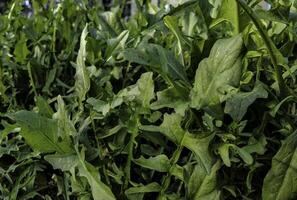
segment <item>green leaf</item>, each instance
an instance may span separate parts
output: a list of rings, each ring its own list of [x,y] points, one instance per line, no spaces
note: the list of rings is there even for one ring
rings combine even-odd
[[[211,170],[209,174],[207,174],[200,163],[196,164],[194,169],[189,178],[186,185],[187,185],[187,199],[191,199],[196,200],[204,199],[219,200],[221,197],[221,193],[218,189],[217,180],[217,172],[220,168],[220,163],[218,160],[211,168]]]
[[[227,99],[225,107],[224,112],[230,115],[234,120],[239,121],[243,118],[248,109],[248,108],[256,99],[261,98],[267,98],[268,94],[261,82],[257,82],[255,86],[251,92],[240,92],[232,96],[231,98]]]
[[[154,182],[152,183],[147,184],[149,185],[142,186],[132,187],[126,190],[125,193],[125,194],[129,200],[139,200],[143,199],[144,193],[160,192],[159,191],[161,190],[161,186],[158,183]]]
[[[106,63],[110,59],[115,52],[121,49],[123,49],[127,39],[128,39],[129,33],[129,31],[125,30],[120,35],[115,38],[111,39],[107,41],[107,46],[108,44],[105,54]]]
[[[54,113],[52,109],[49,105],[47,101],[42,97],[41,96],[37,96],[36,99],[36,105],[38,108],[38,113],[43,116],[49,118],[51,118]]]
[[[210,11],[210,16],[213,18],[217,18],[218,15],[220,11],[220,6],[221,8],[222,2],[225,0],[209,0],[208,2],[210,3],[212,7]]]
[[[142,155],[140,158],[136,159],[133,160],[134,163],[148,169],[155,170],[159,172],[169,172],[171,164],[170,165],[170,161],[166,155],[162,154],[154,157],[149,157],[151,158],[145,159]],[[181,180],[183,180],[183,170],[181,166],[175,165],[172,170],[172,175],[176,176],[177,177]]]
[[[234,152],[234,153],[239,155],[246,164],[251,165],[253,162],[253,157],[249,154],[251,153],[246,150],[249,150],[245,148],[241,148],[233,144],[221,144],[218,149],[218,153],[219,153],[223,161],[226,166],[231,167],[231,163],[229,153],[230,147]]]
[[[256,138],[252,137],[249,139],[249,144],[241,148],[250,154],[252,153],[256,153],[260,155],[263,155],[265,153],[266,149],[267,141],[266,142],[266,138],[263,134],[259,139],[254,139]]]
[[[151,72],[146,72],[141,75],[140,80],[139,78],[136,84],[138,88],[140,94],[137,98],[141,105],[145,108],[149,108],[150,104],[150,102],[154,97],[154,88],[153,73]]]
[[[219,10],[219,13],[217,17],[212,23],[210,26],[210,27],[214,26],[219,23],[226,20],[227,21],[231,23],[233,27],[233,34],[234,36],[238,34],[239,34],[240,30],[239,29],[239,15],[238,8],[236,0],[223,0],[221,6]]]
[[[167,156],[163,154],[153,157],[149,157],[151,158],[146,159],[143,157],[142,156],[138,159],[134,159],[133,162],[143,167],[147,168],[161,172],[167,172],[170,166],[170,162]]]
[[[78,99],[80,103],[85,100],[85,97],[87,93],[90,88],[90,79],[85,65],[86,53],[87,55],[86,48],[86,37],[88,32],[87,25],[86,25],[82,32],[80,42],[80,49],[79,49],[77,58],[76,63],[75,85],[75,90],[78,96]]]
[[[65,107],[65,104],[61,96],[59,95],[57,98],[58,108],[56,113],[54,113],[53,118],[54,119],[56,119],[58,124],[58,129],[57,136],[63,139],[67,138],[70,136],[75,136],[76,134],[76,130],[72,121],[71,121],[67,111]]]
[[[294,99],[294,96],[289,96],[285,98],[280,102],[276,105],[275,106],[270,112],[271,116],[274,117],[275,117],[280,108],[284,103],[293,99]]]
[[[10,193],[9,199],[11,200],[15,200],[19,199],[19,195],[18,194],[20,189],[24,187],[26,185],[36,177],[36,171],[34,165],[32,166],[33,165],[29,166],[24,170],[21,173],[16,179],[14,183],[14,187],[13,187],[11,192]]]
[[[191,107],[198,109],[203,109],[217,110],[216,107],[220,107],[220,104],[227,91],[223,91],[230,86],[236,87],[239,83],[241,74],[241,57],[240,55],[243,43],[241,35],[228,39],[222,39],[217,41],[212,48],[209,57],[201,61],[196,72],[194,86],[191,92]]]
[[[124,52],[124,58],[129,61],[132,62],[151,67],[154,70],[158,72],[164,77],[169,77],[173,79],[174,80],[179,80],[183,81],[183,83],[187,85],[189,82],[186,74],[185,69],[176,59],[173,52],[170,51],[165,49],[161,46],[156,44],[144,43],[140,45],[135,49],[126,49]]]
[[[27,39],[25,38],[25,34],[21,34],[21,36],[17,43],[16,43],[14,51],[15,58],[17,62],[24,63],[27,57],[30,53],[30,52],[27,47],[27,43],[26,45]]]
[[[185,44],[189,47],[191,47],[191,44],[189,40],[188,42],[188,39],[184,37],[182,32],[181,31],[178,26],[178,21],[176,17],[171,16],[167,16],[163,18],[165,24],[175,36],[177,38],[178,44],[178,50],[177,55],[180,55],[180,60],[184,66],[184,59],[183,50],[184,52],[183,44]]]
[[[94,200],[115,200],[114,194],[112,192],[109,187],[102,182],[101,183],[100,176],[97,169],[92,165],[84,161],[84,155],[79,154],[78,156],[79,162],[79,175],[85,177],[88,181],[91,187],[92,193]]]
[[[24,138],[27,143],[35,150],[39,151],[43,153],[50,152],[55,152],[63,154],[65,153],[69,153],[73,152],[73,148],[71,146],[70,138],[65,138],[61,141],[58,140],[58,134],[57,136],[58,128],[58,124],[57,120],[50,119],[33,112],[23,110],[12,114],[7,114],[11,119],[15,120],[17,124],[21,129],[20,133]]]
[[[100,100],[96,99],[92,97],[87,99],[87,103],[88,103],[93,106],[93,109],[98,112],[102,114],[104,116],[110,111],[111,107],[110,103]]]
[[[150,106],[151,109],[156,110],[167,107],[175,109],[175,112],[183,116],[185,112],[186,108],[188,108],[189,102],[189,100],[183,98],[173,87],[170,87],[166,89],[158,92],[157,93],[157,101],[152,102]]]
[[[297,171],[296,173],[297,167],[297,132],[295,131],[282,142],[282,145],[275,156],[272,159],[272,165],[270,170],[267,174],[264,180],[262,191],[262,196],[263,200],[290,200],[296,198],[297,190]]]
[[[71,172],[74,177],[75,175],[75,169],[78,169],[78,172],[81,177],[85,177],[88,181],[91,187],[92,193],[94,200],[115,200],[115,198],[110,189],[100,180],[100,176],[96,168],[95,167],[84,160],[84,154],[83,151],[80,155],[74,154],[67,154],[61,155],[57,154],[53,155],[49,155],[45,156],[45,160],[46,160],[50,163],[51,163],[54,169],[59,169],[65,172],[67,171]]]
[[[173,142],[178,145],[187,147],[189,149],[194,152],[198,161],[201,162],[202,166],[203,166],[207,173],[209,173],[213,160],[208,150],[208,146],[214,135],[212,134],[203,137],[192,134],[182,129],[181,124],[182,117],[180,115],[176,114],[170,114],[172,115],[165,114],[163,123],[158,127],[159,126],[153,126],[151,125],[139,127],[143,130],[156,132],[160,132],[170,139]]]
[[[77,167],[78,163],[78,158],[76,154],[71,154],[59,155],[56,154],[52,155],[47,155],[45,156],[45,160],[49,162],[53,167],[55,169],[59,169],[65,172],[68,171],[73,172],[74,168]]]

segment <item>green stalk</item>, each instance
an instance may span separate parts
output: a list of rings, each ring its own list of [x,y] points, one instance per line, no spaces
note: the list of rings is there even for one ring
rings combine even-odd
[[[30,81],[30,83],[32,87],[35,97],[37,97],[38,96],[36,88],[34,82],[32,74],[30,62],[28,62],[27,67],[29,77]]]
[[[130,139],[128,145],[128,155],[127,162],[125,168],[125,176],[126,174],[124,185],[124,190],[128,188],[128,185],[131,179],[131,162],[133,158],[133,154],[134,142],[137,134],[133,133],[131,133]]]
[[[176,164],[179,159],[181,153],[183,149],[182,143],[181,141],[181,145],[178,146],[178,147],[173,154],[173,155],[170,161],[170,168],[167,175],[166,176],[162,182],[162,187],[157,199],[158,200],[162,200],[164,196],[166,191],[168,188],[169,187],[171,178],[174,165]]]
[[[234,11],[235,12],[235,16],[236,16],[234,20],[235,25],[234,30],[234,34],[236,34],[236,35],[240,33],[239,22],[239,8],[237,3],[236,0],[233,0],[236,8]]]
[[[130,131],[130,139],[127,147],[128,149],[128,155],[126,164],[124,172],[125,172],[125,179],[124,183],[123,190],[126,190],[128,187],[129,183],[131,179],[131,164],[133,157],[133,152],[135,140],[136,136],[137,138],[138,132],[138,125],[140,124],[139,121],[139,117],[136,113],[135,119],[137,120],[133,123],[135,123],[135,127]]]
[[[246,4],[244,0],[236,0],[244,10],[249,16],[258,30],[260,35],[262,38],[267,48],[270,55],[272,64],[274,68],[276,76],[276,80],[278,85],[279,91],[279,95],[284,97],[289,95],[289,89],[285,83],[285,82],[282,76],[280,65],[283,62],[281,58],[283,58],[282,54],[278,50],[273,42],[268,35],[266,30],[265,30],[264,26],[255,12]]]

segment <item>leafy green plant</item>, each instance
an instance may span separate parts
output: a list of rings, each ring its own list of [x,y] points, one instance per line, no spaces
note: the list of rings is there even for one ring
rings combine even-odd
[[[29,199],[87,199],[104,200],[123,199],[134,200],[149,199],[168,200],[243,199],[288,200],[297,198],[296,133],[297,116],[296,107],[296,89],[297,61],[296,57],[297,25],[296,16],[297,6],[295,1],[268,1],[272,7],[267,10],[260,7],[260,1],[228,0],[181,1],[175,7],[168,1],[162,1],[159,6],[149,1],[135,1],[137,9],[133,15],[124,17],[126,1],[113,1],[108,8],[98,1],[81,0],[77,1],[65,0],[57,4],[52,1],[32,1],[33,16],[26,15],[21,0],[12,2],[0,17],[0,200]]]

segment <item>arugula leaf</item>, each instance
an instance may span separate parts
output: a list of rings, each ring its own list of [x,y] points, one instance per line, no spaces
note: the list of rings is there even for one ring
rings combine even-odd
[[[220,168],[220,162],[218,161],[211,167],[211,171],[210,174],[205,173],[204,169],[203,171],[203,166],[199,163],[195,165],[194,169],[190,176],[188,181],[187,182],[187,198],[190,199],[210,199],[219,200],[221,197],[221,193],[217,188],[217,175],[216,177],[217,172]]]
[[[179,145],[180,146],[184,146],[186,147],[195,153],[197,160],[202,163],[201,164],[206,172],[209,173],[213,161],[211,156],[209,153],[208,148],[209,144],[213,137],[213,134],[203,137],[199,137],[193,134],[191,134],[181,128],[180,124],[182,119],[180,115],[176,114],[170,114],[172,115],[165,114],[163,123],[160,126],[144,125],[140,127],[143,130],[156,132],[160,132],[170,139],[173,142]]]
[[[171,166],[170,161],[166,155],[162,154],[154,157],[149,157],[151,158],[146,159],[143,157],[137,158],[139,159],[134,159],[133,162],[143,167],[150,169],[155,170],[159,172],[169,172]],[[183,180],[183,170],[181,166],[175,165],[172,170],[172,175],[173,175],[177,177],[181,180]]]
[[[222,39],[217,41],[211,50],[209,57],[201,61],[196,72],[194,86],[191,92],[191,107],[196,108],[197,110],[201,109],[210,110],[215,110],[215,115],[219,115],[222,113],[218,113],[217,109],[220,105],[221,101],[228,91],[224,91],[229,85],[234,87],[238,86],[241,74],[241,57],[240,55],[243,43],[241,36],[242,35],[238,35],[229,39]]]
[[[80,105],[85,99],[85,97],[87,93],[90,88],[90,79],[88,73],[86,69],[85,62],[87,52],[86,51],[86,37],[88,32],[87,31],[88,25],[86,25],[81,35],[80,44],[80,49],[79,49],[77,58],[76,63],[75,85],[75,90],[77,94]]]
[[[263,200],[287,200],[296,198],[297,188],[297,183],[296,185],[297,175],[296,171],[297,167],[297,132],[295,131],[282,142],[282,145],[275,156],[272,159],[272,165],[270,170],[267,174],[264,180],[262,191],[262,196]]]
[[[154,70],[155,70],[161,74],[165,79],[168,77],[172,78],[174,80],[179,80],[183,81],[184,84],[189,84],[189,82],[187,76],[185,72],[185,68],[177,61],[173,53],[156,44],[153,44],[148,43],[140,45],[135,49],[126,49],[124,52],[124,58],[129,61],[143,65],[149,66]]]
[[[243,118],[248,109],[249,106],[258,98],[267,98],[268,94],[264,87],[263,86],[260,82],[257,82],[255,86],[251,92],[240,92],[234,95],[230,98],[226,100],[226,104],[225,107],[224,112],[230,115],[234,120],[239,121]]]
[[[21,129],[20,133],[24,138],[29,145],[35,150],[46,153],[47,152],[55,152],[63,154],[65,153],[69,153],[73,152],[73,150],[70,139],[69,137],[65,138],[61,141],[58,140],[58,134],[57,136],[58,128],[58,124],[57,120],[55,120],[40,116],[39,114],[32,112],[23,110],[12,114],[8,114],[8,117],[16,121],[17,124]]]
[[[152,102],[150,106],[151,109],[156,110],[167,107],[175,109],[175,112],[183,116],[185,112],[186,108],[188,108],[189,102],[189,100],[183,98],[173,87],[170,87],[166,89],[158,92],[157,93],[157,101]]]
[[[124,30],[118,37],[108,40],[107,43],[108,45],[105,54],[106,63],[109,59],[110,61],[111,56],[117,51],[123,48],[127,39],[128,39],[129,33],[127,30]]]
[[[154,182],[149,184],[148,185],[132,187],[125,191],[125,193],[128,199],[131,200],[139,200],[143,199],[144,195],[144,193],[159,192],[161,189],[160,185],[158,183]]]

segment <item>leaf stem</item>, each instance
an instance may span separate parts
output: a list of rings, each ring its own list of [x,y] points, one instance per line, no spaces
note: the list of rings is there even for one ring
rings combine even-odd
[[[181,153],[183,149],[182,142],[183,144],[183,139],[182,141],[178,147],[173,154],[172,158],[170,160],[170,167],[168,171],[168,173],[164,179],[163,179],[162,183],[162,187],[157,199],[158,200],[162,200],[164,196],[166,191],[168,188],[169,187],[172,174],[173,168],[174,170],[174,165],[176,164],[180,157]]]
[[[29,77],[31,86],[32,86],[32,89],[34,93],[35,97],[37,97],[37,95],[38,97],[37,92],[34,82],[31,69],[31,65],[30,62],[28,62],[27,67]]]
[[[124,188],[125,190],[128,186],[129,182],[131,178],[131,162],[133,158],[133,154],[134,142],[135,140],[136,134],[132,133],[130,137],[130,139],[128,145],[128,155],[127,162],[125,168],[125,173],[126,175],[124,184]]]
[[[125,169],[125,175],[126,175],[124,183],[123,190],[126,190],[128,187],[129,183],[131,179],[131,164],[133,157],[133,151],[134,147],[135,139],[136,138],[138,134],[139,117],[136,113],[136,116],[134,116],[136,121],[134,122],[135,127],[130,131],[130,138],[129,142],[127,146],[128,151],[128,155],[126,164]]]

